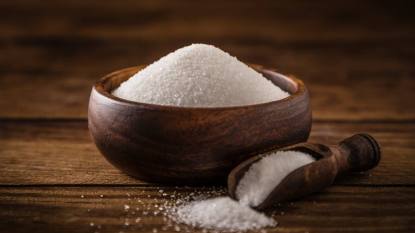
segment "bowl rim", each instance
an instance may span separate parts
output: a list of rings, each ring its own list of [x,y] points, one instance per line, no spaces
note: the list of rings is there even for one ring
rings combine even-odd
[[[296,91],[285,98],[273,101],[255,104],[245,105],[230,106],[218,107],[188,107],[168,105],[164,105],[140,102],[133,101],[120,98],[108,92],[104,86],[105,83],[112,78],[123,73],[134,71],[138,71],[137,72],[146,67],[146,65],[139,65],[120,69],[110,73],[101,78],[94,84],[92,89],[97,93],[103,97],[120,104],[143,108],[155,110],[183,111],[195,110],[214,111],[232,110],[252,108],[265,107],[277,104],[287,103],[301,97],[308,93],[308,91],[303,81],[297,78],[293,75],[285,75],[278,72],[274,69],[270,68],[265,68],[261,65],[253,64],[246,64],[262,75],[266,78],[263,73],[268,73],[277,76],[286,80],[294,85],[297,89]]]

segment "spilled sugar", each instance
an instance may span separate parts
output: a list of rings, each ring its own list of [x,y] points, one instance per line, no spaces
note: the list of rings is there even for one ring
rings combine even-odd
[[[120,98],[132,101],[146,103],[175,106],[190,107],[218,107],[248,105],[268,102],[278,100],[290,95],[278,87],[253,69],[241,62],[236,58],[221,50],[211,45],[201,44],[192,44],[192,45],[181,48],[169,54],[143,69],[128,80],[123,83],[111,93]]]
[[[277,222],[263,214],[254,210],[247,206],[243,205],[228,197],[218,197],[216,198],[208,199],[200,201],[194,201],[179,207],[172,216],[176,222],[184,223],[195,227],[199,227],[208,229],[223,230],[231,232],[238,231],[243,231],[267,227],[276,226]]]
[[[283,179],[291,172],[300,167],[315,161],[313,157],[305,153],[294,151],[277,151],[266,155],[265,157],[251,166],[237,185],[236,194],[237,199],[242,203],[253,207],[258,206]]]
[[[313,157],[305,153],[294,151],[277,151],[266,155],[260,160],[252,165],[244,175],[237,187],[236,195],[239,202],[235,201],[228,197],[221,197],[196,201],[181,205],[173,209],[173,215],[169,215],[177,222],[184,223],[193,226],[210,229],[219,230],[223,230],[231,232],[251,230],[275,226],[278,224],[274,219],[267,216],[250,208],[250,206],[254,207],[261,203],[278,184],[291,172],[300,167],[315,161]],[[284,215],[283,211],[280,215]]]

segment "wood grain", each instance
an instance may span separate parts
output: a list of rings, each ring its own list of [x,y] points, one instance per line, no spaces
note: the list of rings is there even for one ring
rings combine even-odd
[[[99,153],[89,137],[86,121],[9,121],[0,121],[0,184],[20,185],[25,184],[136,184],[143,182],[128,177],[111,166]],[[353,173],[337,180],[335,184],[402,185],[415,185],[415,174],[412,170],[415,166],[415,141],[414,137],[415,123],[346,123],[314,122],[310,138],[311,142],[327,144],[335,144],[347,137],[359,132],[367,132],[374,136],[379,142],[382,148],[382,159],[378,167],[368,173]]]
[[[415,50],[412,45],[415,38],[414,16],[410,12],[406,2],[380,3],[373,1],[353,3],[335,3],[310,4],[305,1],[287,2],[260,1],[253,9],[248,2],[239,3],[236,8],[234,3],[208,4],[182,2],[168,3],[164,1],[129,1],[122,3],[107,1],[99,5],[100,11],[93,11],[97,5],[94,1],[78,1],[69,2],[33,1],[4,1],[0,3],[0,9],[4,14],[0,22],[0,117],[15,118],[86,118],[88,98],[92,84],[100,77],[114,70],[139,64],[147,64],[175,49],[193,42],[212,43],[235,55],[244,61],[277,68],[283,73],[293,74],[304,80],[311,92],[313,110],[315,119],[376,119],[415,120],[414,89],[414,66]]]
[[[409,9],[411,5],[408,1],[398,1],[382,3],[375,1],[350,1],[343,3],[336,3],[329,1],[324,1],[320,4],[313,4],[306,1],[283,1],[278,3],[268,0],[259,0],[254,9],[249,1],[243,1],[238,3],[215,0],[208,4],[197,2],[180,1],[170,2],[161,0],[151,1],[135,1],[129,0],[122,3],[111,1],[99,3],[93,0],[84,1],[78,0],[69,2],[63,1],[35,1],[19,0],[11,2],[2,2],[0,6],[4,12],[3,21],[8,23],[1,28],[9,35],[61,35],[68,36],[68,31],[72,30],[72,35],[114,38],[124,37],[143,38],[148,42],[153,37],[163,41],[168,41],[171,37],[176,38],[181,35],[189,35],[190,39],[221,35],[226,38],[231,35],[248,36],[248,38],[261,38],[265,33],[270,40],[285,38],[291,41],[345,39],[343,40],[389,39],[393,38],[401,40],[403,36],[408,36],[413,30],[411,22],[407,19],[413,19],[413,15]],[[157,37],[163,29],[165,37]],[[19,18],[20,14],[25,14],[25,19]],[[24,21],[28,18],[34,19],[29,21]],[[94,10],[99,6],[100,11]],[[55,18],[53,22],[48,21]]]
[[[191,195],[198,196],[210,190],[206,188],[145,187],[79,187],[9,188],[1,187],[0,193],[0,228],[6,225],[15,232],[121,232],[151,232],[155,228],[159,232],[175,232],[179,227],[181,231],[202,232],[201,230],[192,228],[182,224],[177,225],[173,223],[167,227],[169,221],[163,219],[163,210],[157,210],[166,203],[171,204],[179,197]],[[412,232],[415,228],[411,225],[415,220],[415,189],[411,187],[331,187],[318,194],[310,196],[299,201],[272,208],[267,214],[273,214],[279,224],[276,228],[268,229],[268,232],[361,232]],[[123,205],[129,205],[130,209],[126,212]],[[142,221],[138,223],[134,222],[138,217]],[[156,210],[161,213],[154,216]],[[174,199],[169,195],[175,195]]]

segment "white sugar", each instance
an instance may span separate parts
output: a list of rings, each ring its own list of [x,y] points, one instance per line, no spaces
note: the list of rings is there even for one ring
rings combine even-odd
[[[272,218],[251,208],[259,205],[283,179],[291,172],[300,167],[315,161],[311,155],[296,151],[278,151],[265,154],[264,157],[250,167],[237,186],[236,192],[236,196],[239,201],[235,201],[228,197],[220,197],[189,202],[185,201],[180,205],[173,208],[169,215],[174,221],[187,224],[196,227],[231,232],[252,230],[276,226],[277,222]],[[281,211],[281,216],[285,213]]]
[[[268,102],[278,100],[290,95],[281,89],[263,76],[234,57],[223,51],[211,45],[199,44],[192,44],[192,45],[178,49],[143,69],[128,80],[124,82],[116,89],[111,93],[116,96],[131,101],[164,105],[190,107],[219,107],[248,105]]]
[[[187,224],[195,227],[199,227],[209,229],[231,231],[229,232],[239,231],[243,231],[268,227],[276,226],[277,222],[269,217],[235,201],[228,197],[220,197],[216,198],[208,199],[200,201],[194,201],[178,207],[173,216],[174,220],[178,222]]]
[[[287,175],[299,167],[306,165],[315,161],[313,157],[305,153],[294,151],[276,151],[278,152],[273,152],[252,165],[251,166],[237,185],[236,194],[237,199],[242,203],[253,207],[258,206]]]

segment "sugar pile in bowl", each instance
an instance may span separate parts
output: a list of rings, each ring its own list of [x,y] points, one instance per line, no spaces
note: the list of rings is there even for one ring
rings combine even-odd
[[[220,107],[249,105],[269,102],[282,99],[290,95],[264,77],[259,73],[225,52],[211,45],[201,44],[192,44],[192,45],[181,48],[165,56],[137,73],[114,90],[112,94],[120,98],[137,102],[163,105],[187,107]]]

